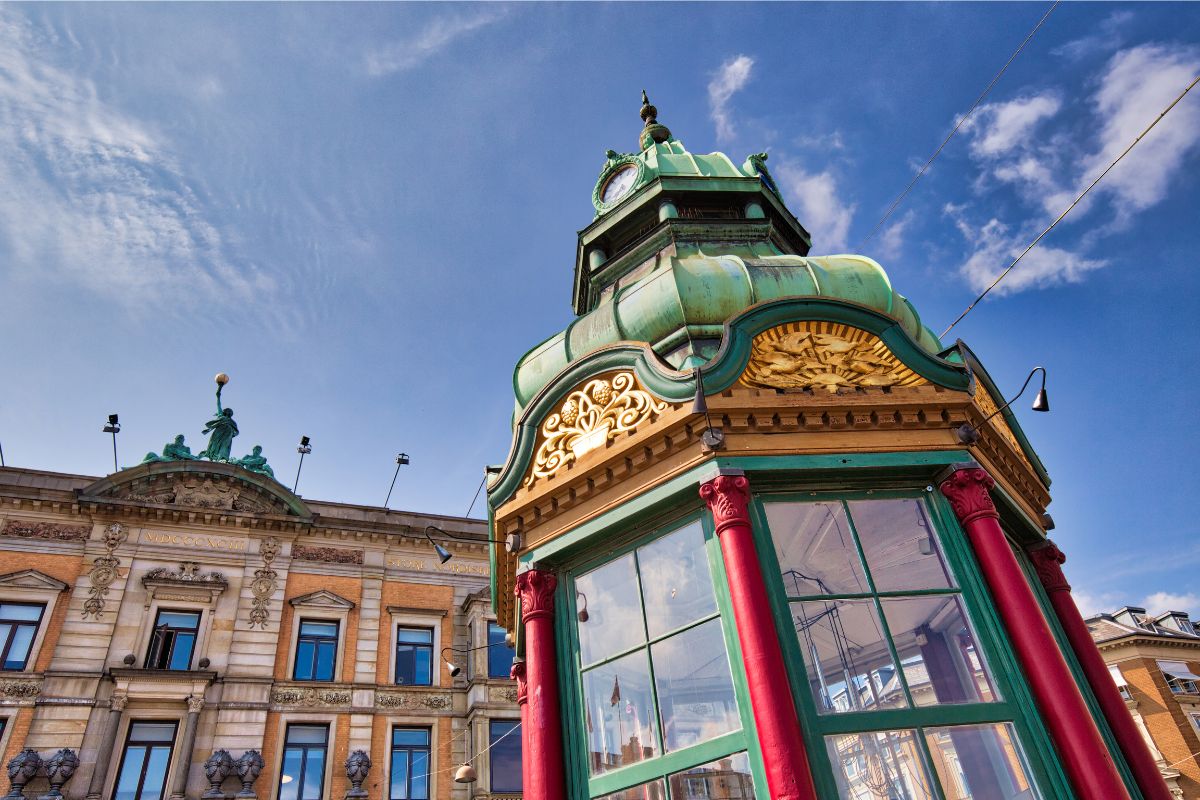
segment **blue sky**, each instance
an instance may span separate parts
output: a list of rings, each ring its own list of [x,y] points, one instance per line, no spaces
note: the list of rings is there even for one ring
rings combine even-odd
[[[182,431],[198,451],[218,370],[233,376],[224,396],[240,424],[239,454],[259,442],[286,483],[294,477],[298,436],[313,437],[298,490],[309,497],[382,504],[399,449],[413,456],[398,483],[392,507],[463,515],[486,465],[507,455],[512,366],[524,351],[567,324],[576,232],[591,221],[590,193],[607,150],[636,146],[640,89],[648,88],[661,119],[694,152],[767,152],[792,210],[813,233],[815,254],[852,251],[874,256],[938,332],[1200,71],[1200,7],[1186,4],[1061,4],[881,232],[864,246],[861,240],[1050,4],[369,5],[199,4],[0,5],[0,333],[5,365],[0,398],[0,437],[8,464],[89,474],[111,470],[110,440],[99,431],[108,412],[121,413],[121,462],[128,466]],[[1056,537],[1070,558],[1066,569],[1086,610],[1137,603],[1200,612],[1200,538],[1193,512],[1197,333],[1200,91],[1188,96],[957,330],[1010,391],[1036,363],[1048,367],[1052,414],[1018,413],[1054,479]]]

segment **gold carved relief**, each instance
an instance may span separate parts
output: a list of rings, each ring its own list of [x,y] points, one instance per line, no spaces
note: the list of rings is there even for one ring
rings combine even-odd
[[[667,409],[668,404],[658,400],[639,387],[632,372],[621,372],[614,375],[591,380],[565,397],[556,412],[549,415],[541,427],[541,442],[525,485],[529,487],[538,477],[549,477],[587,453],[604,446],[618,433],[630,431]]]
[[[984,418],[991,417],[989,423],[1013,448],[1019,455],[1023,462],[1029,464],[1027,457],[1007,422],[1001,414],[997,414],[998,407],[989,392],[977,380],[975,393],[973,398]]]
[[[894,387],[923,385],[929,382],[902,363],[878,337],[866,331],[842,324],[818,321],[801,321],[782,324],[759,334],[753,340],[750,360],[740,380],[746,386],[782,389],[813,389],[836,393],[840,388],[863,387]]]

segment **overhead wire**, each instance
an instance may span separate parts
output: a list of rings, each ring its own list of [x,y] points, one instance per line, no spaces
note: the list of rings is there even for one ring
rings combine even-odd
[[[949,142],[972,115],[1021,52],[1059,4],[1062,0],[1056,0],[1050,7],[1024,39],[974,102],[924,164],[913,177],[905,188],[896,198],[883,216],[860,243],[857,249],[861,250],[865,244],[873,238],[882,226],[891,216]]]
[[[1197,76],[1098,176],[1088,185],[1062,213],[1045,229],[980,293],[939,337],[944,337],[978,305],[996,285],[1008,275],[1022,259],[1028,253],[1063,219],[1067,216],[1098,183],[1171,111],[1200,81],[1200,76]]]

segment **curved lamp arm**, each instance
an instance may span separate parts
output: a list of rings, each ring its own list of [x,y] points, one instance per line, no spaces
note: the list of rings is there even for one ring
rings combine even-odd
[[[432,531],[451,539],[457,540],[478,542],[482,540],[475,537],[452,534],[433,525],[427,525],[424,529],[423,534],[434,548],[437,553],[441,563],[446,563],[454,556],[446,548],[434,541],[430,533]],[[488,538],[483,540],[492,543],[503,544],[507,552],[514,555],[520,551],[522,544],[522,539],[520,533],[512,533],[504,540],[500,540]]]
[[[994,417],[1004,411],[1014,402],[1021,397],[1035,374],[1041,371],[1041,386],[1031,407],[1033,411],[1046,412],[1050,410],[1047,393],[1045,387],[1047,374],[1045,368],[1039,365],[1031,370],[1019,392],[995,411],[979,423],[973,426],[965,423],[957,429],[957,435],[962,444],[973,444],[979,440],[978,432],[981,427]]]

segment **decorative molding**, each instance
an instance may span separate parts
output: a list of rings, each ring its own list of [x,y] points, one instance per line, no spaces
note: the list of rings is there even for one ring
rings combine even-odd
[[[105,549],[105,554],[94,559],[92,568],[89,573],[90,582],[89,597],[84,603],[82,614],[84,619],[91,617],[99,619],[103,612],[109,588],[117,577],[117,568],[121,562],[113,554],[115,550],[127,537],[127,530],[119,523],[112,523],[104,530],[102,538]]]
[[[443,608],[430,608],[388,605],[385,610],[391,615],[432,616],[439,616],[443,617],[447,616],[447,609]]]
[[[740,379],[746,386],[782,389],[803,389],[822,390],[832,394],[843,388],[916,386],[930,383],[897,358],[879,337],[867,331],[844,324],[821,321],[796,321],[775,326],[753,337],[750,359]]]
[[[949,501],[956,517],[963,526],[980,517],[990,517],[998,519],[998,513],[989,493],[990,489],[994,487],[995,481],[985,470],[975,465],[956,467],[938,486]]]
[[[203,695],[190,695],[185,699],[188,707],[188,713],[200,713],[204,706],[205,700]]]
[[[490,686],[488,690],[488,697],[489,701],[496,702],[516,703],[518,699],[518,692],[516,687],[512,686]]]
[[[41,687],[41,680],[6,679],[0,681],[0,697],[6,698],[23,699],[35,698],[40,695]]]
[[[5,536],[43,539],[59,541],[86,541],[89,537],[92,527],[85,525],[71,525],[37,521],[9,520],[0,531]]]
[[[67,584],[41,572],[33,569],[26,569],[0,576],[0,588],[62,592],[70,588]]]
[[[123,692],[114,692],[110,697],[109,706],[111,711],[120,712],[124,711],[127,705],[129,699],[127,693]]]
[[[274,536],[261,541],[259,553],[264,563],[263,567],[255,571],[251,586],[253,597],[249,623],[250,628],[266,629],[270,619],[269,603],[277,587],[277,573],[271,566],[279,551],[280,543]]]
[[[289,602],[293,607],[305,607],[328,608],[340,610],[346,610],[355,608],[355,603],[329,590],[322,589],[293,598]]]
[[[988,390],[983,386],[981,382],[977,382],[973,398],[983,416],[984,420],[990,418],[988,422],[1014,450],[1019,456],[1026,467],[1033,469],[1024,451],[1003,415],[998,413],[999,408]]]
[[[292,544],[292,560],[300,561],[363,565],[364,554],[362,550],[346,550],[337,548]]]
[[[199,572],[200,566],[197,562],[181,562],[179,570],[171,570],[165,567],[160,567],[149,570],[142,578],[143,586],[148,583],[175,584],[212,584],[219,585],[223,588],[228,585],[224,574],[214,571],[203,573]]]
[[[748,510],[750,495],[748,479],[743,475],[720,475],[701,486],[699,492],[701,498],[708,506],[713,516],[715,531],[718,536],[729,527],[737,525],[750,526]]]
[[[112,496],[117,499],[146,503],[184,506],[188,507],[254,513],[287,513],[286,506],[255,491],[248,491],[244,483],[231,476],[207,475],[189,475],[178,477],[164,485],[151,485],[144,487],[120,487]]]
[[[1071,588],[1066,578],[1061,565],[1066,562],[1066,556],[1057,546],[1054,542],[1047,540],[1044,544],[1027,549],[1028,554],[1039,580],[1047,592],[1065,591],[1069,592]]]
[[[516,702],[520,705],[525,705],[527,702],[527,668],[524,660],[514,660],[510,671],[510,675],[516,682]]]
[[[532,485],[537,478],[548,478],[587,453],[605,446],[619,433],[632,431],[648,420],[652,419],[667,409],[670,404],[658,400],[639,386],[633,372],[625,371],[606,377],[592,379],[566,396],[556,411],[547,417],[541,427],[542,442],[537,450],[525,486]]]
[[[375,703],[377,707],[390,709],[443,710],[451,708],[453,699],[447,694],[435,694],[412,692],[392,692],[378,691],[376,694]]]
[[[534,569],[530,569],[516,575],[515,595],[520,598],[522,617],[525,622],[543,617],[553,617],[554,607],[554,592],[557,586],[557,578],[552,572]]]
[[[283,705],[292,705],[308,707],[329,706],[346,706],[352,703],[352,694],[350,690],[302,688],[273,689],[270,696],[272,704]]]

